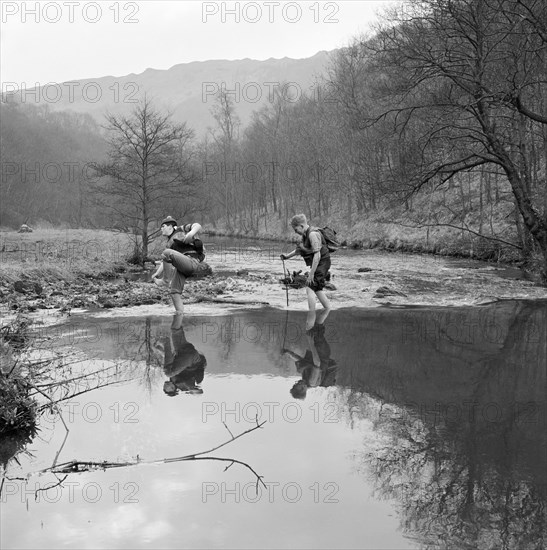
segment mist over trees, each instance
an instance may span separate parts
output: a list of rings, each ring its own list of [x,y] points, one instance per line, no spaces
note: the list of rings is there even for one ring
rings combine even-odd
[[[140,223],[127,223],[127,228],[140,233],[166,207],[173,216],[192,216],[224,231],[250,235],[287,232],[287,219],[298,210],[318,221],[336,220],[342,230],[358,226],[375,215],[377,221],[427,230],[424,239],[429,240],[429,228],[448,227],[465,247],[487,258],[509,257],[527,262],[540,257],[541,267],[547,271],[547,5],[540,0],[412,0],[386,11],[382,21],[370,36],[355,37],[348,46],[333,53],[328,71],[307,91],[282,83],[270,89],[269,102],[257,111],[244,129],[240,123],[237,103],[227,90],[220,90],[211,109],[215,125],[202,140],[186,135],[183,178],[170,168],[156,173],[154,185],[171,200],[158,200],[146,217],[141,203]],[[39,218],[58,223],[112,227],[120,218],[91,203],[83,180],[69,183],[65,178],[51,183],[15,172],[17,163],[82,162],[105,163],[108,149],[105,132],[88,118],[2,104],[2,195],[2,222],[5,226]],[[103,200],[117,206],[124,203],[117,174],[103,190]]]
[[[28,104],[0,103],[0,137],[1,181],[0,220],[2,226],[18,227],[22,223],[46,223],[57,226],[63,224],[75,227],[98,226],[109,223],[106,218],[89,210],[88,199],[88,177],[91,173],[91,163],[105,157],[106,147],[99,127],[92,117],[70,112],[51,112],[47,106],[35,107]]]

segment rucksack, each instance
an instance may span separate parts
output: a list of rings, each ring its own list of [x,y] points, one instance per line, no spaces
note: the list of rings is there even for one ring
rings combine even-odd
[[[337,233],[335,230],[327,226],[318,229],[323,236],[325,240],[328,249],[330,253],[335,253],[340,247],[341,249],[341,244],[336,237]]]

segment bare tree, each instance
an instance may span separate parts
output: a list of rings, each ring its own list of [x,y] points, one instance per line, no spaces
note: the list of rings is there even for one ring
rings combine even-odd
[[[235,188],[240,182],[239,167],[236,160],[240,121],[235,111],[234,101],[226,90],[222,90],[216,95],[215,102],[210,111],[217,124],[218,128],[209,130],[215,144],[215,157],[218,161],[216,166],[218,174],[218,191],[217,196],[224,208],[225,220],[229,227],[232,225],[232,218],[236,211],[235,196]]]
[[[165,214],[166,207],[173,213],[174,201],[179,202],[194,191],[192,187],[193,175],[189,168],[190,154],[189,143],[194,133],[183,124],[175,124],[170,113],[164,114],[154,107],[150,99],[145,97],[135,108],[129,116],[108,115],[106,129],[108,133],[109,157],[107,162],[94,166],[98,179],[97,191],[104,204],[113,210],[121,223],[141,238],[140,260],[145,261],[148,255],[148,246],[151,240],[149,229],[150,222]]]
[[[391,20],[382,26],[376,38],[369,43],[378,102],[383,101],[382,108],[375,120],[391,120],[400,133],[410,129],[417,134],[419,147],[413,154],[414,166],[409,178],[413,190],[418,190],[430,182],[441,185],[458,174],[487,165],[502,172],[510,186],[524,226],[544,260],[544,271],[547,278],[547,216],[545,212],[545,172],[540,169],[545,165],[545,126],[547,122],[544,99],[547,76],[547,5],[541,0],[411,0],[391,14]],[[538,154],[543,162],[533,161]]]

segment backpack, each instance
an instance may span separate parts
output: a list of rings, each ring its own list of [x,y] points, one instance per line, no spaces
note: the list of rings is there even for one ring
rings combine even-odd
[[[318,228],[319,232],[323,235],[328,249],[330,253],[336,252],[341,246],[341,244],[336,237],[337,233],[335,230],[327,226],[322,228]]]

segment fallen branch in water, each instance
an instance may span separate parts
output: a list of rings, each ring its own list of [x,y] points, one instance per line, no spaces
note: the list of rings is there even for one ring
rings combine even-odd
[[[115,468],[136,466],[147,464],[163,464],[178,462],[197,460],[212,460],[231,463],[226,466],[225,471],[234,464],[239,464],[251,471],[256,478],[256,490],[258,494],[258,488],[260,483],[266,488],[261,476],[247,463],[236,459],[226,457],[204,456],[217,450],[225,446],[241,437],[262,427],[267,422],[265,421],[258,423],[258,417],[255,419],[256,425],[234,436],[225,423],[223,423],[231,438],[210,449],[178,457],[174,457],[152,460],[142,460],[138,458],[134,461],[112,462],[106,460],[101,462],[95,461],[72,460],[58,465],[54,464],[50,467],[28,474],[27,478],[33,475],[41,475],[45,473],[62,474],[67,475],[73,473],[78,473]]]

